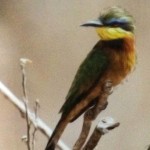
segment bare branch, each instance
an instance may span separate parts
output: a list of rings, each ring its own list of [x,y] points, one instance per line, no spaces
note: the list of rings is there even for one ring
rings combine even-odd
[[[102,136],[103,135],[109,132],[109,130],[111,130],[119,126],[120,124],[119,122],[115,122],[113,118],[109,117],[107,117],[102,119],[101,119],[94,131],[89,139],[87,143],[83,149],[84,150],[93,150],[95,148],[99,141]]]
[[[20,111],[22,115],[23,114],[22,116],[25,116],[26,110],[23,102],[14,95],[1,81],[0,83],[0,90],[3,95],[19,110],[19,113]],[[38,117],[37,118],[35,122],[35,114],[29,110],[28,111],[29,119],[35,127],[36,124],[38,130],[40,130],[48,139],[51,136],[52,132],[52,131],[44,121]],[[65,142],[63,142],[60,140],[59,139],[58,145],[60,149],[65,150],[70,150],[70,148],[63,143]]]
[[[32,135],[32,150],[34,150],[35,146],[35,134],[37,130],[37,127],[35,125],[34,128]],[[38,108],[40,107],[39,100],[36,100],[35,103],[35,110],[34,108],[35,116],[35,122],[38,116]]]
[[[22,86],[24,99],[24,103],[26,111],[25,115],[27,127],[27,139],[26,143],[28,148],[28,150],[31,150],[30,141],[31,138],[30,137],[31,121],[30,123],[28,112],[29,107],[28,104],[27,88],[26,86],[27,82],[26,83],[27,79],[26,72],[25,68],[27,63],[31,63],[32,61],[26,58],[21,58],[20,61],[20,65],[22,73]]]
[[[82,129],[80,135],[75,144],[73,147],[73,150],[77,150],[81,149],[87,138],[91,127],[92,122],[91,119],[88,118],[86,114],[87,114],[87,112],[84,116],[84,119]]]
[[[83,124],[82,130],[78,139],[75,144],[73,148],[73,150],[80,150],[84,144],[88,136],[91,126],[93,120],[95,120],[98,115],[102,110],[106,109],[108,103],[107,100],[108,96],[112,93],[112,87],[113,89],[111,81],[107,80],[102,89],[102,91],[101,95],[97,101],[97,103],[90,109],[86,111],[88,112],[85,112]]]

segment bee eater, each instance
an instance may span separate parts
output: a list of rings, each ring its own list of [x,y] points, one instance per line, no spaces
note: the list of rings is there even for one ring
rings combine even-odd
[[[100,97],[102,93],[102,87],[108,80],[111,81],[113,87],[117,86],[133,69],[135,65],[136,59],[134,33],[134,20],[132,16],[125,10],[121,8],[117,7],[112,7],[105,11],[100,16],[97,20],[89,21],[81,26],[90,27],[94,27],[100,39],[98,42],[90,52],[80,66],[74,79],[70,89],[66,97],[66,101],[65,102],[60,110],[62,114],[61,118],[56,127],[51,137],[48,142],[47,146],[45,150],[54,150],[57,143],[64,130],[68,123],[72,122],[78,118],[82,114],[90,108],[97,104],[97,101],[101,101]]]

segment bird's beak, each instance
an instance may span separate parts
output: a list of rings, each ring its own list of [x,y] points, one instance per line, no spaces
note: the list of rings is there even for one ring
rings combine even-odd
[[[103,25],[103,23],[99,20],[92,20],[90,21],[89,21],[81,25],[81,26],[86,27],[102,27]]]

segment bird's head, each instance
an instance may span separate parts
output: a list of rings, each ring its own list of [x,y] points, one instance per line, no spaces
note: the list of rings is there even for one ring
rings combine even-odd
[[[100,16],[97,20],[89,21],[86,23],[81,26],[83,26],[90,27],[88,26],[95,27],[98,34],[102,40],[112,40],[126,38],[135,36],[134,35],[134,21],[132,16],[126,11],[125,10],[118,7],[113,7],[111,8],[100,15]]]

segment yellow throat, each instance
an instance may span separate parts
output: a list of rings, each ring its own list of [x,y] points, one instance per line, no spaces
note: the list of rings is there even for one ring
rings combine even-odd
[[[134,37],[133,33],[132,33],[128,31],[126,31],[119,27],[113,27],[115,28],[107,27],[99,27],[101,28],[96,28],[96,31],[102,40],[112,40],[126,38],[133,38]]]

